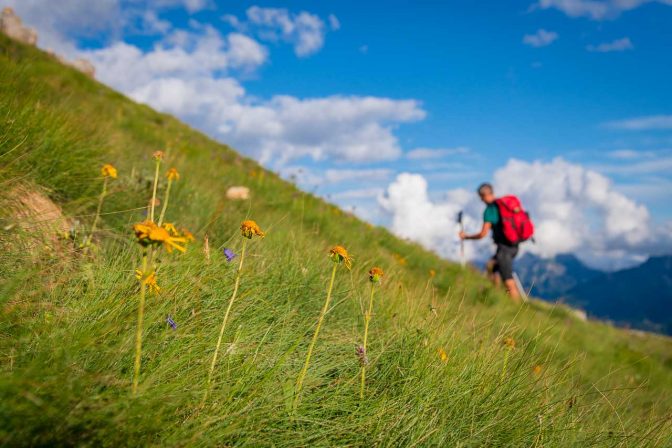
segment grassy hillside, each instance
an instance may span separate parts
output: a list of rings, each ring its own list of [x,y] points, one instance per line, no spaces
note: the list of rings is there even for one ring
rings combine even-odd
[[[0,333],[0,444],[15,446],[140,446],[671,446],[672,344],[667,338],[627,332],[575,318],[570,311],[536,302],[518,307],[476,273],[446,262],[431,253],[369,225],[304,192],[171,117],[139,105],[32,48],[13,43],[0,35]],[[172,188],[167,220],[190,229],[196,237],[185,254],[160,252],[159,294],[146,296],[141,374],[137,396],[131,396],[139,288],[134,272],[141,264],[141,253],[130,226],[145,219],[155,166],[151,154],[157,150],[166,150],[158,197],[166,190],[165,169],[174,165],[182,175]],[[233,290],[238,258],[229,264],[220,250],[226,246],[241,255],[240,222],[247,218],[256,220],[268,235],[248,241],[240,288],[225,333],[209,399],[201,404],[221,321]],[[321,331],[297,407],[292,408],[295,387],[326,293],[333,264],[326,254],[334,244],[343,244],[355,257],[352,270],[337,267],[332,304]],[[366,272],[376,264],[387,272],[376,292],[368,342],[368,368],[365,398],[359,399],[360,364],[354,348],[361,343],[370,286]],[[90,251],[77,248],[94,218],[102,183],[100,165],[114,163],[120,176],[111,182]],[[253,196],[247,201],[226,200],[225,190],[232,185],[249,185]],[[80,232],[75,242],[58,235],[72,227]],[[203,252],[206,234],[211,251],[209,261]],[[178,325],[174,331],[165,321],[169,314]],[[506,338],[516,339],[513,350],[501,342]]]

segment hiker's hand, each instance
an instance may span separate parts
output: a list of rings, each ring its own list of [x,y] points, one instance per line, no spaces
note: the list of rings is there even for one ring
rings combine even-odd
[[[461,240],[465,240],[466,239],[466,235],[464,231],[460,231],[459,233],[459,237]]]

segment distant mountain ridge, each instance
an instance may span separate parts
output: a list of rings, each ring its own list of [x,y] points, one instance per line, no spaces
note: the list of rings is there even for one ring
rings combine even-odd
[[[515,268],[526,289],[530,290],[530,295],[550,300],[555,300],[561,298],[570,290],[578,285],[601,275],[602,271],[596,270],[588,267],[572,254],[562,254],[550,259],[543,259],[527,252],[520,259],[516,261]]]
[[[666,256],[652,257],[640,266],[609,273],[592,269],[586,266],[574,256],[568,254],[556,256],[552,259],[543,259],[530,254],[526,254],[517,262],[516,269],[525,288],[531,288],[531,295],[553,301],[559,300],[584,310],[592,317],[611,321],[617,325],[664,333],[672,335],[672,255]]]

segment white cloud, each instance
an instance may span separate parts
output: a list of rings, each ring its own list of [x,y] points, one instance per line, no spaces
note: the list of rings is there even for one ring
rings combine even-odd
[[[551,8],[559,10],[563,12],[570,17],[587,17],[594,20],[599,20],[612,19],[617,17],[623,12],[635,9],[647,3],[659,3],[668,5],[672,5],[672,0],[540,0],[533,6],[536,8],[547,9]]]
[[[634,49],[634,46],[631,41],[627,36],[623,38],[614,40],[615,41],[601,43],[597,45],[588,45],[586,48],[587,51],[604,53],[609,52],[620,52]]]
[[[124,30],[131,30],[143,34],[165,33],[171,26],[169,22],[160,18],[158,14],[162,9],[179,7],[193,13],[209,6],[209,0],[155,0],[151,1],[131,0],[61,0],[48,2],[44,0],[0,0],[0,6],[11,6],[25,23],[39,30],[38,45],[42,48],[51,49],[70,58],[75,57],[77,52],[75,39],[105,33],[115,38],[121,35]]]
[[[617,165],[609,165],[597,167],[601,172],[613,174],[638,175],[661,173],[659,174],[672,173],[672,157],[667,157],[653,158],[649,160],[642,160],[638,161],[630,159],[627,164]]]
[[[340,29],[341,25],[339,19],[333,14],[328,15],[328,19],[331,30],[335,31]]]
[[[297,13],[290,13],[286,8],[268,8],[253,6],[246,10],[246,20],[242,20],[232,15],[223,15],[222,20],[238,30],[254,34],[262,40],[274,42],[281,41],[293,44],[296,56],[305,57],[317,52],[323,47],[327,28],[325,22],[317,15],[304,11]],[[334,14],[328,16],[329,28],[334,31],[340,28],[340,23]]]
[[[212,3],[211,0],[149,0],[154,6],[165,7],[184,7],[188,12],[193,13],[212,7]]]
[[[552,31],[548,31],[544,29],[539,29],[536,33],[523,36],[523,43],[536,48],[541,47],[547,46],[556,41],[559,37],[557,33]]]
[[[520,197],[536,224],[535,244],[525,244],[525,249],[542,256],[552,256],[560,253],[573,252],[594,264],[608,266],[625,252],[634,256],[672,251],[672,236],[651,223],[648,210],[615,190],[609,179],[596,172],[560,159],[549,162],[528,162],[512,160],[495,172],[493,181],[497,194],[514,194]],[[403,173],[388,187],[386,197],[380,199],[381,206],[391,215],[393,232],[403,237],[408,237],[452,259],[457,259],[455,216],[460,209],[465,210],[466,225],[469,232],[480,230],[482,206],[474,193],[463,190],[450,190],[444,200],[430,201],[426,179],[422,175]],[[484,258],[489,252],[489,244],[475,244],[470,240],[468,258]]]
[[[238,33],[232,33],[224,37],[211,26],[206,25],[195,31],[177,31],[169,35],[150,51],[145,52],[134,46],[121,41],[101,49],[80,51],[78,55],[89,59],[98,68],[99,79],[135,97],[134,93],[146,87],[151,82],[167,78],[190,79],[201,77],[210,77],[213,73],[229,71],[233,69],[252,70],[263,64],[267,58],[267,50],[251,38]]]
[[[454,148],[416,148],[411,150],[406,153],[406,157],[411,160],[427,160],[438,159],[454,155],[461,155],[469,153],[470,149],[466,147],[456,147]]]
[[[70,37],[74,36],[86,36],[99,31],[107,31],[118,32],[124,22],[120,6],[120,0],[102,0],[98,1],[80,0],[64,0],[58,3],[58,8],[54,4],[48,5],[42,0],[0,0],[0,7],[8,6],[13,8],[26,24],[37,29],[39,33],[38,44],[42,48],[54,50],[70,57],[75,50],[75,46]]]
[[[385,196],[379,198],[379,204],[391,217],[391,231],[402,238],[408,238],[418,242],[428,249],[432,250],[442,256],[455,260],[459,259],[459,249],[457,215],[460,210],[465,210],[465,225],[473,230],[478,222],[474,217],[478,215],[478,205],[473,199],[474,193],[463,190],[455,190],[448,192],[448,197],[440,202],[432,201],[429,196],[427,180],[421,174],[401,173],[388,187]],[[465,245],[466,255],[468,259],[484,258],[489,246],[486,242]]]
[[[425,113],[417,101],[355,96],[335,96],[303,99],[284,95],[277,95],[265,100],[249,96],[239,81],[231,77],[231,70],[253,70],[267,61],[268,51],[255,40],[238,32],[224,36],[211,26],[196,24],[193,30],[174,30],[153,48],[145,52],[130,44],[120,42],[99,50],[82,51],[78,55],[88,58],[96,65],[100,79],[137,100],[179,117],[255,157],[263,163],[285,163],[291,160],[309,157],[315,160],[330,158],[342,161],[359,162],[393,160],[401,156],[401,149],[393,130],[398,123],[412,122],[424,118]]]
[[[653,151],[641,151],[630,149],[623,149],[619,150],[610,151],[607,155],[613,159],[624,160],[631,160],[645,158],[655,157],[656,153]]]
[[[634,131],[653,130],[672,130],[672,115],[656,115],[652,116],[646,116],[614,121],[604,123],[603,126],[613,129]]]

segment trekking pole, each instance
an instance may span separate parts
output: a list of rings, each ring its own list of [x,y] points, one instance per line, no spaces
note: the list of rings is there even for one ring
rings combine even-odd
[[[519,277],[516,272],[513,272],[513,277],[520,295],[524,302],[527,302],[529,298],[526,291],[524,289]]]
[[[464,268],[466,264],[464,246],[464,240],[460,238],[460,250],[461,266]],[[462,232],[464,231],[463,216],[463,211],[459,211],[457,218],[458,225],[459,223],[460,231]]]

